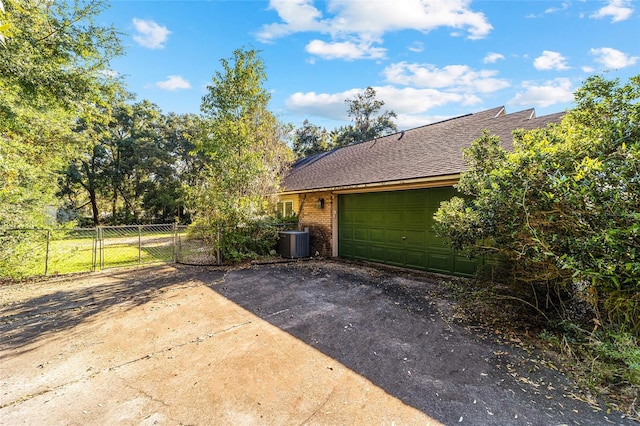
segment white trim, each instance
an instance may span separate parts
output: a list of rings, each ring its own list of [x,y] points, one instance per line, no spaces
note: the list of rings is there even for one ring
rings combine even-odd
[[[331,193],[332,216],[331,235],[331,245],[332,257],[338,257],[339,253],[338,252],[338,201],[339,197],[333,193]]]
[[[340,186],[289,191],[283,191],[278,195],[288,195],[321,192],[347,193],[352,192],[371,192],[386,191],[408,189],[416,189],[443,186],[449,186],[456,183],[460,177],[460,173],[448,175],[415,179],[409,179],[397,181],[391,181],[379,183],[372,183]]]

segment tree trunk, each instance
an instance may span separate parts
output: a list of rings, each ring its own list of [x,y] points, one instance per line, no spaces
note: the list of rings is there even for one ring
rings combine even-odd
[[[88,190],[89,194],[92,211],[93,219],[94,226],[98,226],[100,225],[99,220],[99,211],[97,203],[97,198],[95,189],[92,187]]]

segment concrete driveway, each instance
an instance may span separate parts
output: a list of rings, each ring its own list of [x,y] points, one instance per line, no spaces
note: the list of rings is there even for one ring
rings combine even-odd
[[[436,296],[440,277],[387,271],[337,262],[312,262],[266,265],[228,271],[194,267],[159,266],[135,270],[120,270],[74,278],[0,287],[0,424],[236,424],[295,425],[382,424],[556,425],[637,424],[619,414],[602,412],[568,396],[576,391],[565,377],[524,351],[501,343],[449,321],[452,303]]]

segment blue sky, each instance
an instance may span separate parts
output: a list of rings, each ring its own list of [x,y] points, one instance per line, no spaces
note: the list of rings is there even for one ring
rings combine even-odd
[[[345,99],[351,99],[368,86],[374,87],[384,107],[397,113],[398,129],[407,129],[451,117],[504,105],[509,113],[535,107],[538,116],[565,110],[572,105],[573,93],[589,75],[600,74],[626,82],[629,77],[640,74],[640,4],[636,1],[619,0],[597,1],[560,1],[370,0],[290,0],[132,1],[112,0],[111,6],[100,18],[102,24],[112,24],[122,32],[127,55],[112,61],[112,70],[121,75],[138,100],[147,99],[159,105],[164,112],[198,113],[201,99],[213,74],[221,68],[220,59],[231,58],[236,48],[260,49],[268,77],[265,86],[272,94],[270,108],[283,121],[300,126],[305,119],[329,129],[349,123]]]

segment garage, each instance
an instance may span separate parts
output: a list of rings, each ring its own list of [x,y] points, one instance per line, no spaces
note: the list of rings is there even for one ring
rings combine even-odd
[[[437,237],[432,228],[434,222],[433,217],[441,202],[450,198],[456,193],[453,187],[441,187],[410,190],[342,194],[338,195],[338,255],[343,258],[368,261],[435,272],[464,276],[473,276],[482,261],[457,254],[442,239]]]
[[[283,180],[279,201],[293,206],[289,211],[298,216],[300,229],[309,229],[310,252],[318,256],[363,260],[447,274],[473,276],[481,263],[492,268],[499,266],[497,259],[472,259],[454,252],[432,231],[433,217],[440,203],[455,194],[454,186],[468,167],[463,154],[486,131],[498,137],[507,151],[513,147],[513,130],[519,129],[527,130],[541,128],[561,121],[565,113],[559,113],[537,117],[533,108],[508,114],[503,106],[491,109],[448,119],[305,157],[294,163]]]

